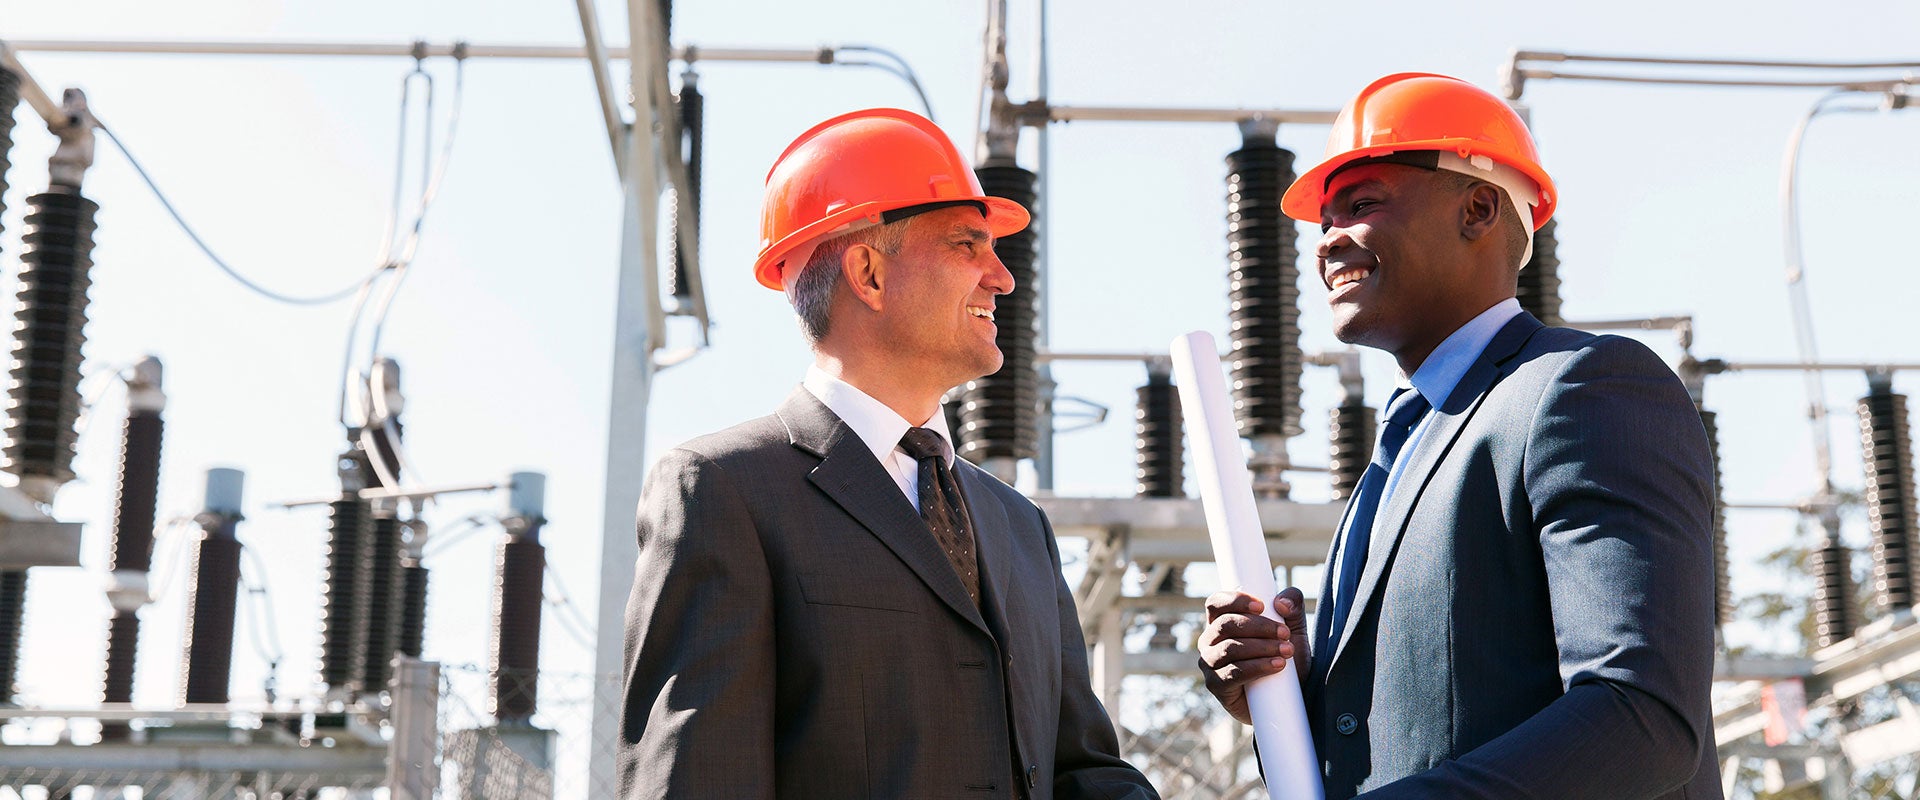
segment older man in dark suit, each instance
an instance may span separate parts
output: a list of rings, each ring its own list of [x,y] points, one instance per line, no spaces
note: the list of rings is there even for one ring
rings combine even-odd
[[[949,388],[1000,368],[993,313],[996,297],[1013,291],[1012,277],[994,253],[993,240],[1026,227],[1028,213],[1012,201],[985,196],[963,159],[933,123],[904,111],[870,110],[834,118],[807,132],[783,154],[768,177],[757,278],[789,295],[817,357],[804,382],[773,415],[682,444],[655,464],[640,504],[638,569],[627,611],[627,667],[619,769],[625,798],[1155,798],[1145,778],[1118,755],[1114,727],[1090,689],[1083,642],[1051,529],[1040,511],[1017,492],[955,455],[938,403]]]
[[[1322,225],[1317,254],[1339,339],[1391,352],[1408,380],[1389,405],[1373,460],[1351,501],[1330,556],[1310,641],[1297,588],[1272,599],[1286,626],[1257,615],[1263,602],[1239,592],[1209,597],[1201,665],[1210,689],[1233,714],[1245,720],[1245,683],[1297,665],[1329,798],[1719,798],[1709,700],[1713,654],[1710,456],[1698,417],[1674,373],[1636,341],[1544,326],[1515,302],[1516,276],[1530,253],[1530,232],[1550,218],[1556,197],[1522,121],[1499,99],[1461,80],[1409,73],[1381,79],[1362,91],[1335,124],[1327,161],[1299,178],[1282,201],[1287,214]]]

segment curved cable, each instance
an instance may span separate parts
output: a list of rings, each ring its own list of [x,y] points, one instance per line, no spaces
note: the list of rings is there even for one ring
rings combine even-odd
[[[556,607],[555,618],[574,633],[577,642],[589,649],[594,648],[595,626],[586,622],[584,616],[567,591],[559,573],[548,562],[544,569],[546,575],[551,581],[555,593],[551,595],[545,595],[548,603]]]
[[[849,66],[876,68],[894,75],[907,83],[919,100],[928,119],[936,122],[932,105],[922,85],[909,64],[900,56],[887,49],[865,45],[846,45],[835,48],[836,52],[868,53],[890,60],[892,64],[865,59],[847,61],[836,59],[834,63]]]
[[[368,377],[368,402],[374,418],[379,420],[381,431],[387,436],[388,446],[405,474],[417,484],[423,482],[419,469],[407,454],[402,437],[394,422],[394,415],[387,404],[387,387],[384,382],[387,375],[385,370],[374,370]]]
[[[353,365],[358,337],[373,289],[374,279],[390,271],[392,275],[378,304],[368,349],[367,370],[378,359],[380,342],[393,300],[418,250],[427,214],[438,194],[459,128],[464,95],[464,57],[455,56],[455,85],[449,124],[437,159],[423,158],[423,183],[420,204],[404,239],[396,241],[384,236],[385,251],[382,266],[361,285],[349,326],[338,401],[339,421],[346,428],[357,427],[347,421],[347,399],[356,375]],[[404,178],[407,123],[411,87],[415,73],[409,73],[403,80],[402,106],[392,219],[397,229]],[[426,114],[430,136],[433,104],[430,78]],[[361,409],[370,416],[369,407]]]
[[[1852,89],[1842,88],[1826,93],[1814,103],[1796,126],[1788,143],[1782,171],[1781,192],[1786,279],[1798,355],[1801,363],[1814,363],[1818,357],[1805,277],[1805,262],[1799,227],[1797,172],[1806,134],[1814,119],[1826,112],[1876,112],[1877,107],[1849,106],[1829,106],[1833,101],[1858,92]],[[1822,370],[1808,369],[1803,373],[1815,449],[1815,460],[1824,499],[1830,499],[1834,491],[1832,479],[1831,444]]]
[[[245,587],[249,595],[257,595],[259,607],[250,616],[258,618],[249,622],[265,625],[266,636],[261,636],[256,624],[249,624],[249,633],[254,642],[254,650],[268,665],[267,681],[270,688],[277,682],[277,672],[285,657],[284,646],[279,634],[266,568],[261,556],[253,548],[242,542],[241,551],[252,563],[256,574],[253,582]],[[266,652],[266,643],[270,640],[272,644],[272,653]]]
[[[344,428],[356,427],[347,421],[347,402],[351,385],[355,374],[353,366],[357,336],[367,301],[379,275],[392,267],[387,263],[380,271],[361,284],[350,317],[350,321],[340,376],[340,384],[338,402],[338,420]]]
[[[104,124],[96,122],[96,128],[107,137],[153,194],[167,213],[207,259],[229,277],[256,294],[277,302],[293,305],[324,305],[340,300],[350,295],[385,269],[384,265],[356,281],[351,285],[338,291],[312,296],[296,296],[268,289],[244,276],[214,252],[198,233],[183,217],[125,144]]]

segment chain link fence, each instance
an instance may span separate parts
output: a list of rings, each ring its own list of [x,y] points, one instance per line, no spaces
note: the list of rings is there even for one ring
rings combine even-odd
[[[1144,773],[1164,797],[1185,800],[1264,800],[1266,793],[1258,771],[1250,727],[1238,723],[1224,712],[1194,677],[1135,675],[1123,680],[1121,699],[1115,714],[1119,722],[1121,754]]]

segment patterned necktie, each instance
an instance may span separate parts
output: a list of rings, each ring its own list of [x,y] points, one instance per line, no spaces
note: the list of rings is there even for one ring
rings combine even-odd
[[[1372,458],[1356,490],[1341,552],[1330,636],[1335,641],[1341,636],[1347,616],[1355,602],[1354,595],[1368,556],[1372,526],[1394,462],[1410,435],[1430,405],[1417,391],[1409,388],[1396,391],[1389,404],[1387,418]]]
[[[918,494],[921,516],[934,535],[976,606],[980,603],[978,568],[975,553],[975,538],[953,473],[945,464],[941,436],[928,428],[909,428],[899,446],[918,462]]]

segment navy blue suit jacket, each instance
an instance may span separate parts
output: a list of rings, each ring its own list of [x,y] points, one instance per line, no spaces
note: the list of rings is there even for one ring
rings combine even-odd
[[[1712,458],[1695,408],[1672,370],[1635,340],[1546,327],[1524,312],[1502,328],[1406,454],[1397,486],[1377,514],[1370,556],[1343,631],[1331,631],[1329,614],[1320,615],[1306,700],[1330,800],[1346,798],[1720,798],[1709,699],[1713,653],[1714,575],[1711,536]]]

